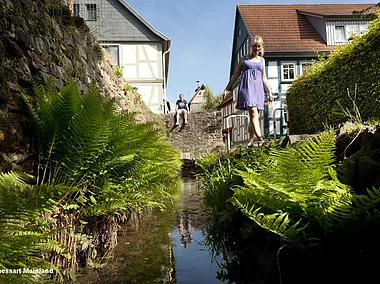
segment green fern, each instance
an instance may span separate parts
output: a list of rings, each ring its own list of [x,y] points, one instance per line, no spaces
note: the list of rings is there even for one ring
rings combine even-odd
[[[42,252],[53,251],[70,259],[70,256],[64,246],[52,240],[52,236],[57,232],[56,228],[52,227],[50,223],[41,218],[41,212],[45,211],[49,211],[56,202],[51,202],[51,197],[41,198],[36,193],[36,187],[29,184],[32,180],[32,176],[22,173],[9,172],[11,173],[0,173],[0,240],[1,244],[0,251],[0,268],[5,269],[13,269],[27,267],[52,268],[59,274],[59,270],[50,263],[42,258]],[[25,283],[32,282],[35,280],[33,275],[21,275],[17,274],[17,279]],[[11,275],[7,275],[6,280],[10,283],[17,280]]]
[[[256,170],[248,168],[236,171],[238,175],[242,177],[245,185],[232,188],[234,192],[233,197],[229,200],[245,214],[259,225],[268,230],[284,237],[285,228],[293,228],[290,232],[297,234],[304,230],[303,234],[318,236],[318,231],[325,232],[332,231],[339,227],[346,227],[360,220],[359,215],[364,213],[378,204],[380,200],[380,191],[376,189],[368,190],[368,195],[362,196],[354,195],[350,186],[341,183],[337,176],[336,168],[334,164],[335,136],[334,132],[330,131],[319,134],[312,140],[300,143],[293,147],[288,147],[284,149],[273,149],[268,164]],[[295,236],[286,236],[287,240],[296,240]],[[285,219],[286,215],[286,223],[280,221]],[[296,224],[300,229],[295,229]]]
[[[261,208],[255,208],[253,205],[250,209],[247,204],[243,204],[239,202],[236,198],[231,201],[235,206],[239,207],[243,213],[261,227],[267,230],[280,236],[287,241],[294,242],[300,237],[298,233],[303,230],[304,230],[307,225],[301,226],[301,219],[294,223],[289,217],[289,213],[281,213],[265,214],[260,212]]]
[[[76,84],[72,82],[60,90],[52,85],[45,87],[35,84],[36,101],[35,106],[23,95],[33,121],[37,139],[38,159],[38,168],[36,184],[30,194],[30,205],[23,215],[18,208],[7,214],[6,226],[12,220],[28,222],[29,212],[35,218],[41,218],[41,212],[49,216],[54,212],[73,215],[77,235],[86,226],[92,226],[84,222],[94,216],[124,214],[147,207],[163,207],[164,201],[172,198],[170,191],[177,186],[179,171],[181,164],[179,153],[172,148],[166,137],[151,124],[139,124],[135,122],[134,114],[125,112],[117,113],[113,101],[103,97],[93,85],[86,93],[79,95]],[[25,232],[36,238],[40,237],[45,241],[45,245],[37,248],[36,252],[42,249],[69,257],[64,248],[57,243],[50,241],[51,234],[56,232],[55,222],[35,223],[42,227],[46,227],[46,231],[36,231],[44,235],[38,236],[30,227],[25,227]],[[13,218],[17,216],[25,216],[25,219]],[[39,207],[39,211],[33,210]]]
[[[373,187],[371,191],[371,189],[367,189],[367,191],[368,195],[354,195],[352,199],[353,204],[355,213],[357,214],[361,214],[366,212],[370,209],[376,207],[380,202],[380,190]]]

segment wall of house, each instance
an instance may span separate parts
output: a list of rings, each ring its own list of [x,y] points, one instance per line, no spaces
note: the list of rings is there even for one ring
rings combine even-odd
[[[249,53],[250,43],[250,38],[246,27],[239,12],[237,12],[237,15],[235,21],[235,28],[233,38],[233,43],[230,72],[230,76],[232,76],[241,57]]]
[[[193,111],[199,111],[204,105],[207,101],[205,90],[204,89],[202,90],[198,90],[197,92],[189,102],[190,106],[190,110]]]
[[[154,113],[163,113],[162,106],[164,95],[163,82],[162,45],[159,43],[128,43],[120,45],[120,66],[122,66],[123,76],[126,81],[132,86],[137,88],[142,97],[143,100]]]
[[[129,42],[134,41],[159,41],[160,39],[158,36],[151,32],[151,30],[138,19],[121,3],[117,0],[74,0],[74,6],[74,10],[78,9],[80,17],[84,19],[91,32],[99,42],[121,42],[125,41]],[[88,11],[95,8],[96,12],[96,20],[92,20],[89,12]],[[79,10],[75,5],[75,4],[79,4]],[[89,5],[97,5],[95,6],[87,6]]]
[[[326,24],[327,41],[327,45],[328,45],[344,44],[344,42],[338,42],[336,41],[335,32],[335,26],[343,26],[345,27],[346,39],[348,39],[349,35],[348,36],[347,26],[352,25],[357,25],[360,31],[360,27],[366,26],[368,25],[368,21],[362,20],[336,20],[334,21],[327,21]]]
[[[162,39],[151,31],[147,26],[138,19],[121,3],[117,0],[91,0],[91,5],[97,5],[89,7],[89,0],[75,0],[74,5],[79,12],[79,16],[84,18],[91,32],[95,37],[114,57],[115,64],[122,67],[123,76],[127,83],[136,88],[141,95],[144,102],[152,112],[159,114],[164,112],[163,107],[164,91],[163,52]],[[96,20],[90,20],[88,14],[88,8],[96,9]]]
[[[302,75],[303,71],[303,64],[311,64],[312,60],[316,59],[316,55],[312,56],[298,57],[295,56],[281,57],[281,55],[276,55],[276,57],[265,57],[266,59],[267,75],[268,81],[273,93],[286,93],[287,89],[298,76]],[[283,72],[284,72],[283,68],[283,64],[293,64],[294,68],[294,79],[290,80],[284,79]]]

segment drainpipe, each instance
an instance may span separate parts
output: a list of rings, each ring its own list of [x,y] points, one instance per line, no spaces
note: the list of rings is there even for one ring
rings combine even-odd
[[[167,108],[167,104],[166,87],[166,72],[165,59],[166,55],[170,52],[170,47],[169,45],[167,52],[166,50],[163,54],[163,76],[164,96],[163,95],[164,103],[163,108],[164,114]]]

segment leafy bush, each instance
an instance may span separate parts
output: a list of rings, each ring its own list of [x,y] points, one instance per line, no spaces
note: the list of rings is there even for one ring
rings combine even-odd
[[[315,133],[324,130],[326,126],[336,126],[345,121],[355,118],[359,112],[362,120],[379,119],[380,102],[379,98],[380,88],[380,20],[378,11],[376,19],[372,21],[367,34],[353,38],[352,42],[331,53],[328,58],[317,61],[300,77],[290,87],[287,92],[287,101],[290,118],[290,130],[292,134]],[[351,117],[346,117],[349,112]]]
[[[342,183],[337,175],[339,171],[343,176],[353,171],[354,163],[344,163],[344,169],[340,170],[335,159],[335,131],[328,131],[317,135],[315,139],[284,148],[271,147],[268,154],[263,151],[257,151],[259,157],[252,157],[252,159],[261,161],[255,165],[243,165],[244,158],[234,157],[243,163],[229,161],[233,168],[228,171],[230,178],[218,178],[223,172],[216,165],[211,173],[201,174],[207,177],[208,183],[204,183],[206,197],[211,191],[216,197],[219,190],[223,197],[228,187],[231,198],[218,201],[231,211],[238,209],[256,224],[268,231],[282,237],[285,241],[305,247],[313,245],[329,233],[364,225],[369,221],[377,223],[379,214],[376,208],[380,201],[380,190],[373,188],[367,190],[367,194],[359,195],[354,193],[349,185]],[[205,198],[205,207],[210,208],[210,202]],[[211,200],[211,209],[215,208],[212,202]],[[236,207],[229,206],[225,204],[232,204]]]
[[[255,169],[260,168],[260,164],[265,164],[267,160],[268,148],[263,147],[259,148],[249,148],[248,150],[240,147],[233,153],[226,153],[222,155],[217,153],[208,154],[196,163],[201,168],[201,172],[198,176],[201,181],[203,192],[204,190],[204,203],[206,212],[219,221],[231,220],[235,211],[231,205],[231,203],[226,201],[233,196],[233,187],[241,185],[244,185],[243,180],[235,171],[246,167],[250,167]]]
[[[172,200],[172,192],[177,188],[178,174],[181,164],[179,153],[173,149],[157,127],[150,124],[137,124],[134,119],[134,115],[126,112],[116,114],[113,102],[101,96],[94,86],[80,97],[75,82],[63,88],[35,86],[36,108],[23,96],[28,106],[34,125],[38,158],[35,178],[22,174],[11,173],[0,175],[0,241],[2,245],[0,252],[0,268],[7,269],[24,267],[53,268],[58,273],[61,280],[69,276],[74,279],[77,265],[75,258],[77,247],[76,236],[86,239],[86,235],[99,222],[115,215],[127,215],[131,212],[146,207],[163,207],[165,202]],[[37,280],[37,276],[26,273],[24,283]],[[0,279],[11,281],[13,276],[2,275]],[[67,261],[72,257],[74,261]]]
[[[167,139],[163,136],[149,124],[137,124],[132,113],[116,113],[113,102],[101,96],[95,87],[90,88],[82,97],[78,95],[75,82],[67,86],[59,90],[52,86],[46,89],[40,86],[35,87],[37,107],[28,104],[35,125],[39,155],[39,160],[38,184],[63,184],[86,189],[86,197],[101,200],[109,205],[108,209],[103,208],[104,204],[96,202],[96,206],[91,206],[93,214],[99,206],[103,213],[123,212],[127,209],[139,208],[150,205],[156,206],[160,201],[168,197],[167,190],[175,184],[177,172],[181,164],[178,152],[173,150]],[[115,195],[111,198],[110,191]]]
[[[129,84],[127,82],[124,86],[124,91],[127,92],[132,92],[133,91],[133,87]]]

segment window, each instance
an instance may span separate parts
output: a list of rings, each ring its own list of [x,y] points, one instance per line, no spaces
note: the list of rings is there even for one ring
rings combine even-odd
[[[359,26],[357,25],[349,25],[347,26],[346,27],[346,33],[347,31],[346,37],[348,40],[352,39],[353,36],[359,35]]]
[[[242,45],[242,56],[247,55],[249,52],[249,46],[248,42],[249,42],[248,38],[246,39],[245,40]]]
[[[117,45],[102,45],[102,47],[108,51],[111,55],[116,65],[120,65],[119,54],[119,46]]]
[[[96,21],[97,19],[97,17],[96,4],[86,4],[86,11],[85,20],[90,21]]]
[[[296,75],[295,68],[295,64],[293,63],[282,63],[281,73],[282,79],[282,80],[286,81],[290,81],[295,80],[295,73]]]
[[[302,62],[301,65],[300,75],[302,75],[308,67],[309,67],[313,64],[310,62]]]
[[[241,35],[241,29],[239,28],[237,33],[239,38]]]
[[[249,40],[247,37],[247,40],[245,42],[246,50],[246,54],[248,54],[250,50],[250,47]]]
[[[75,17],[79,17],[80,15],[80,4],[75,4],[74,2],[73,7],[73,16]]]
[[[368,30],[368,25],[362,24],[362,26],[361,24],[359,28],[360,30],[361,35],[362,34],[366,34]]]
[[[335,26],[335,42],[344,42],[346,41],[345,32],[345,27],[343,26]]]

